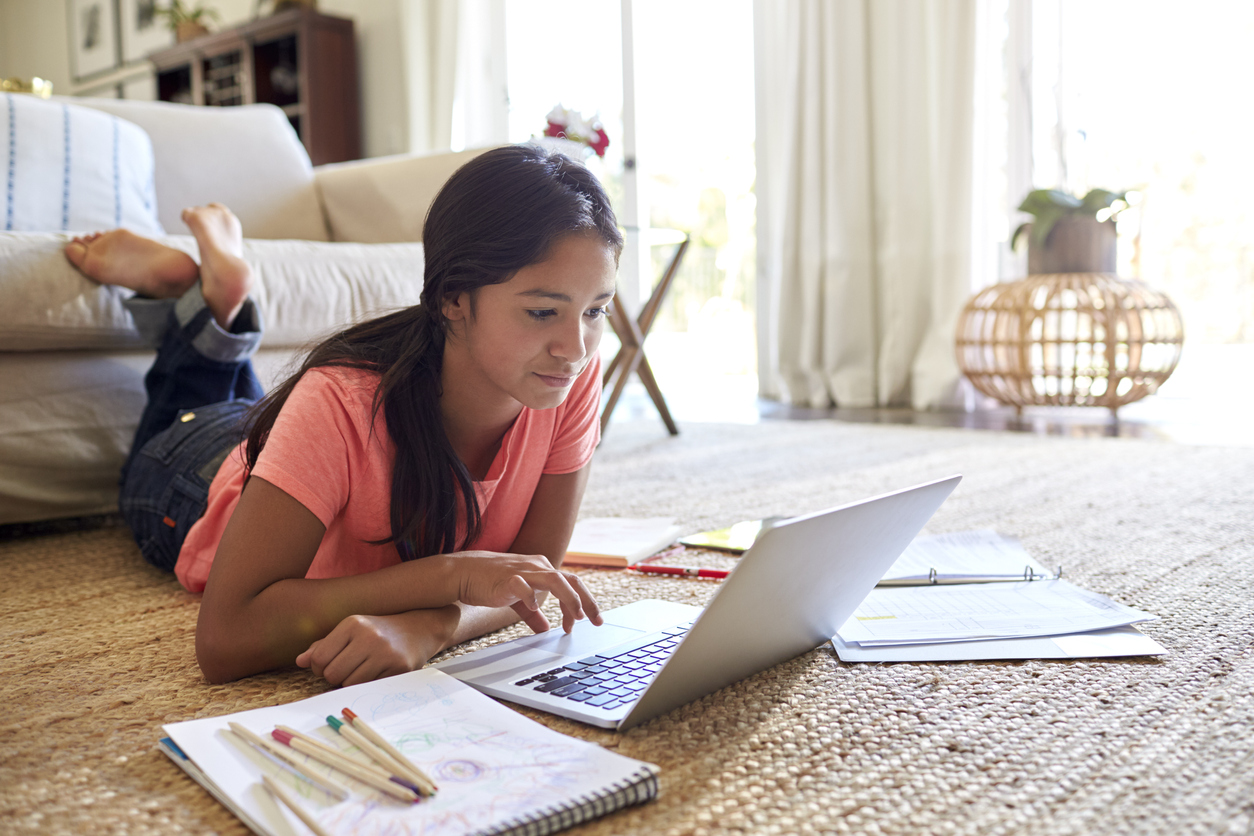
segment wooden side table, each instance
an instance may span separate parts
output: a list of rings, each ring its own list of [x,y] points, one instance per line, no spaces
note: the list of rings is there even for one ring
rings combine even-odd
[[[665,270],[637,317],[633,318],[617,293],[614,298],[609,314],[610,323],[622,346],[603,372],[603,387],[606,392],[600,420],[602,435],[606,432],[610,418],[632,372],[638,375],[671,435],[677,435],[679,430],[670,412],[644,351],[644,342],[677,273],[690,242],[689,235],[679,230],[628,230],[653,235],[652,246],[675,244],[675,249]]]

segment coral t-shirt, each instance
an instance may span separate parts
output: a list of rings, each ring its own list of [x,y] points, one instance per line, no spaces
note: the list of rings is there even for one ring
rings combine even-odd
[[[375,433],[370,430],[373,397],[380,377],[374,373],[332,366],[310,369],[295,386],[274,424],[252,472],[297,499],[327,528],[306,578],[332,578],[374,571],[401,562],[394,544],[373,545],[369,542],[390,537],[391,476],[394,450],[381,409],[375,420]],[[475,483],[482,516],[482,533],[468,548],[508,552],[522,525],[541,475],[576,472],[589,462],[599,441],[600,361],[596,357],[576,381],[564,402],[554,409],[536,410],[525,407],[507,432],[484,480]],[[206,512],[189,531],[175,567],[175,575],[188,591],[203,592],[220,539],[244,489],[245,463],[242,444],[227,456],[210,486]]]

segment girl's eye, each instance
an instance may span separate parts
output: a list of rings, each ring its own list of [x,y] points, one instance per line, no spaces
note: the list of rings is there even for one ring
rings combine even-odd
[[[556,315],[556,311],[552,309],[545,309],[541,310],[527,310],[528,315],[534,320],[542,321]]]
[[[587,313],[588,317],[595,319],[607,316],[608,314],[608,307],[605,306],[591,309]]]

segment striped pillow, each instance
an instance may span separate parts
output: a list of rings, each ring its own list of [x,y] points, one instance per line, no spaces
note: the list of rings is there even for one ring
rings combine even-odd
[[[154,183],[154,160],[151,142],[146,132],[134,124],[103,112],[70,104],[44,100],[28,95],[7,93],[0,96],[0,231],[87,232],[123,227],[142,234],[159,235],[165,233],[158,220]]]

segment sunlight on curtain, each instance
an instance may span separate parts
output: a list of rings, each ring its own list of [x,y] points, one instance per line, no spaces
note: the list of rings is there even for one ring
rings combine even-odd
[[[754,315],[755,207],[753,32],[752,0],[636,0],[633,4],[636,161],[639,193],[648,224],[688,231],[693,241],[646,346],[651,365],[677,417],[711,414],[733,401],[740,405],[726,409],[752,410],[757,387]],[[588,165],[604,182],[616,207],[622,206],[623,141],[622,16],[619,0],[510,0],[506,3],[510,141],[525,141],[544,131],[546,114],[558,103],[587,115],[599,113],[612,140],[604,159],[591,158]],[[673,248],[656,247],[645,270],[653,280],[662,273]],[[606,349],[612,352],[616,342],[609,336]]]
[[[1034,33],[1033,45],[1048,68],[1048,43],[1055,37],[1057,96],[1035,125],[1037,186],[1062,186],[1080,194],[1094,187],[1141,190],[1144,200],[1137,210],[1124,213],[1119,222],[1119,273],[1140,278],[1168,294],[1182,310],[1189,344],[1254,342],[1254,211],[1247,200],[1254,189],[1254,157],[1249,148],[1254,119],[1248,104],[1248,80],[1254,77],[1254,3],[1222,2],[1182,5],[1164,0],[1107,0],[1099,4],[1078,0],[1038,0],[1037,22],[1054,18],[1053,33],[1046,26]]]

